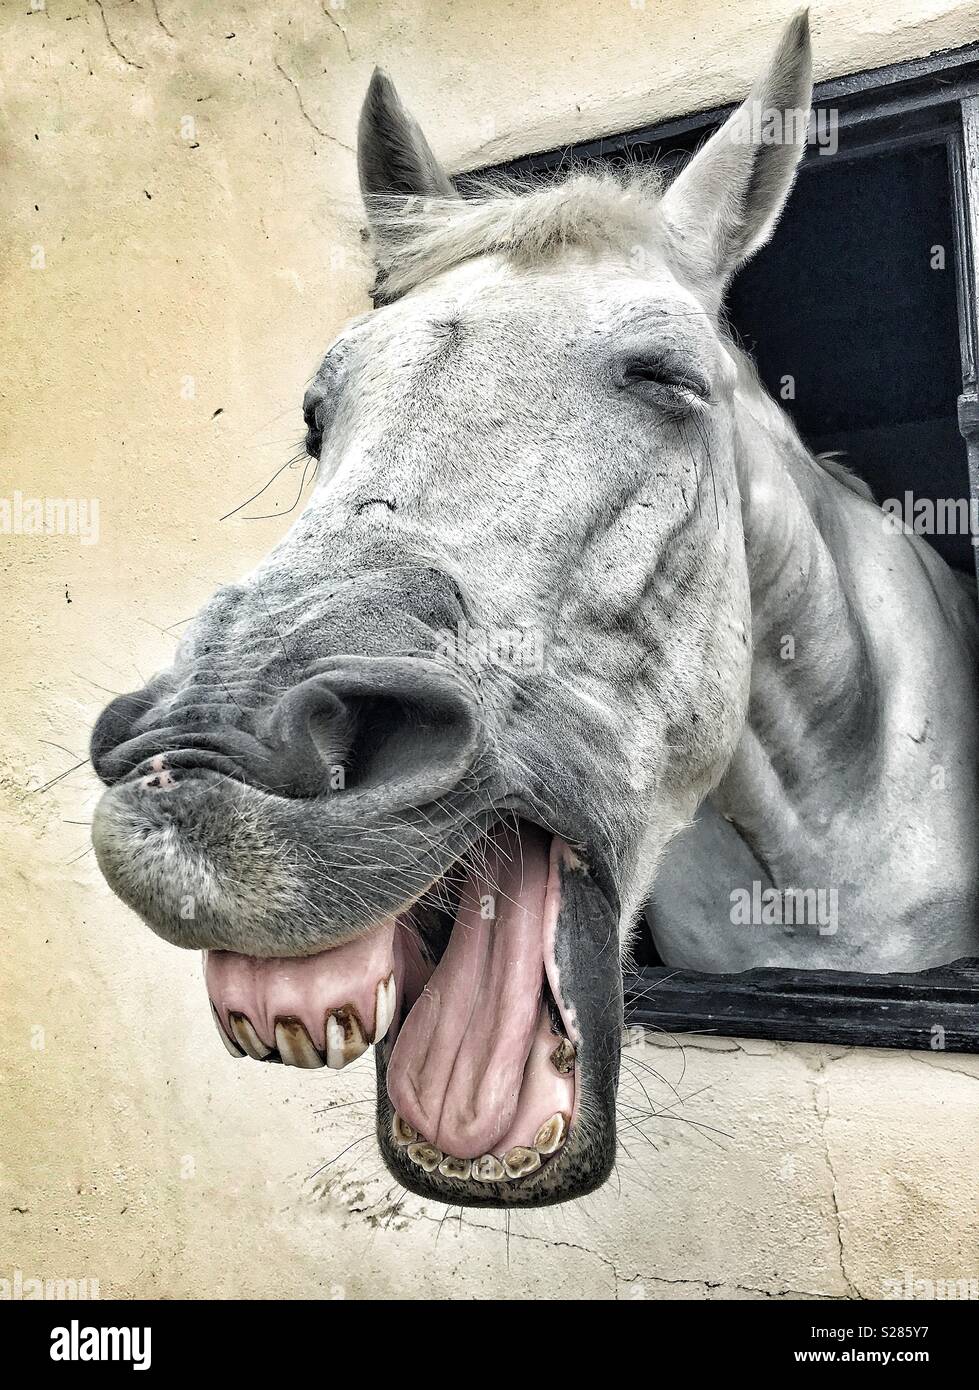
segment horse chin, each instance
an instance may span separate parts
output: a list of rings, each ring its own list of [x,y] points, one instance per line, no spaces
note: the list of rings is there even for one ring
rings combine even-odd
[[[205,979],[213,1015],[225,1047],[235,1056],[311,1069],[341,1069],[375,1045],[378,1077],[378,1137],[388,1167],[406,1186],[418,1194],[461,1205],[551,1204],[590,1191],[607,1177],[614,1151],[614,1100],[621,1026],[621,985],[613,915],[586,868],[564,841],[523,820],[509,826],[499,822],[406,910],[393,914],[352,940],[305,956],[267,957],[220,950],[205,952]]]

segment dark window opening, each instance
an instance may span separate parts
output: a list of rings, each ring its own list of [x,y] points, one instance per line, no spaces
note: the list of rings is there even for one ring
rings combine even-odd
[[[814,452],[841,451],[844,462],[869,484],[877,501],[903,501],[906,491],[928,500],[968,497],[969,485],[965,445],[958,427],[957,400],[962,385],[950,177],[946,144],[915,144],[842,162],[819,156],[804,168],[774,236],[733,282],[727,307],[730,324],[754,358],[767,389],[792,417],[805,442]],[[950,565],[968,571],[974,563],[969,535],[926,535]]]

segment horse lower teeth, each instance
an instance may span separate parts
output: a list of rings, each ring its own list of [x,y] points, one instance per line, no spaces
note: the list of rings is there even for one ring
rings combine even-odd
[[[395,1143],[400,1147],[404,1147],[417,1141],[419,1137],[417,1131],[411,1126],[399,1115],[395,1113],[392,1123],[392,1132]]]
[[[543,1156],[547,1156],[555,1152],[563,1144],[567,1131],[567,1123],[563,1113],[557,1112],[538,1130],[535,1136],[533,1146],[536,1151]]]
[[[423,1143],[410,1144],[407,1151],[410,1162],[420,1167],[427,1173],[433,1173],[445,1157],[440,1149],[428,1143]]]
[[[563,1039],[553,1052],[550,1058],[552,1064],[559,1073],[563,1075],[569,1074],[573,1071],[576,1059],[576,1051],[574,1045],[567,1039]]]
[[[504,1167],[495,1155],[489,1154],[474,1161],[472,1167],[472,1177],[478,1182],[494,1182],[503,1180],[506,1176]]]
[[[533,1146],[514,1146],[501,1159],[491,1153],[472,1160],[446,1155],[435,1145],[421,1139],[417,1131],[395,1112],[392,1118],[392,1138],[397,1148],[406,1149],[408,1160],[428,1173],[439,1172],[442,1176],[457,1180],[490,1183],[525,1177],[540,1168],[543,1160],[557,1152],[567,1140],[569,1121],[563,1113],[557,1112],[541,1125],[535,1136]]]
[[[439,1165],[438,1170],[443,1176],[459,1180],[466,1180],[470,1178],[473,1165],[471,1161],[456,1158],[448,1155]]]
[[[503,1165],[508,1176],[515,1178],[524,1176],[534,1171],[541,1166],[541,1155],[534,1149],[521,1146],[516,1146],[504,1156]]]

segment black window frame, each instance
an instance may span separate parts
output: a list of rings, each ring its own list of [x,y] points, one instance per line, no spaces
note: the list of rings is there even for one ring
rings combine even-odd
[[[979,1053],[979,957],[920,972],[879,975],[855,972],[761,968],[724,976],[652,965],[625,972],[627,1023],[674,1033],[715,1033],[727,1036],[895,1048]],[[979,499],[979,84],[979,43],[821,82],[815,86],[814,106],[837,112],[840,145],[832,160],[849,160],[915,142],[945,143],[949,164],[962,381],[956,409],[965,449],[972,499]],[[655,158],[667,171],[688,156],[735,108],[729,104],[661,122],[653,126],[524,157],[464,175],[455,181],[464,194],[472,179],[498,173],[521,179],[555,172],[569,162],[599,162],[618,157]],[[820,156],[811,148],[806,154],[801,177]],[[979,601],[979,552],[975,551]]]

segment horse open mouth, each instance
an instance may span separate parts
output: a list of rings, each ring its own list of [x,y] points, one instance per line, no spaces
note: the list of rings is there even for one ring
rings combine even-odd
[[[424,1197],[472,1206],[563,1202],[600,1186],[615,1160],[615,1110],[622,1014],[618,887],[582,790],[594,768],[528,785],[501,766],[486,695],[467,675],[429,657],[339,657],[255,707],[212,708],[191,680],[175,696],[165,681],[110,705],[93,734],[93,763],[107,787],[93,818],[93,844],[108,884],[163,940],[206,953],[206,984],[219,1029],[234,1055],[324,1071],[342,1068],[375,1043],[377,1136],[384,1161],[404,1186]],[[345,775],[335,788],[328,777],[338,765]],[[588,864],[570,846],[588,846]]]
[[[582,867],[564,842],[521,820],[515,829],[497,822],[486,838],[412,907],[349,943],[303,957],[262,958],[225,951],[206,952],[205,978],[212,1007],[225,1044],[233,1054],[306,1068],[341,1068],[375,1043],[389,1104],[383,1107],[387,1156],[457,1186],[511,1184],[530,1177],[562,1152],[575,1124],[579,1102],[578,1033],[575,1011],[562,994],[557,943],[566,874]]]

